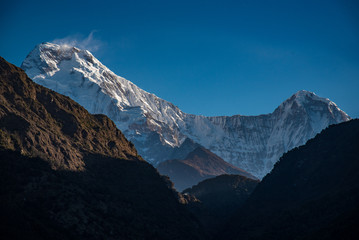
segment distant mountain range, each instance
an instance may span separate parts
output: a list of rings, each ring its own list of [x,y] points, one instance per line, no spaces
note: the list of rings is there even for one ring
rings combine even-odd
[[[162,174],[169,176],[175,187],[179,192],[194,185],[206,179],[215,177],[220,175],[227,174],[234,174],[244,176],[252,179],[256,179],[254,176],[245,171],[226,162],[221,158],[203,147],[200,146],[191,152],[182,160],[176,159],[164,161],[157,166],[158,171]]]
[[[319,97],[309,91],[299,91],[280,105],[273,113],[256,116],[243,116],[239,115],[231,116],[207,117],[184,113],[171,103],[141,89],[131,82],[116,75],[95,58],[89,51],[63,45],[58,45],[50,43],[44,43],[37,46],[27,57],[21,66],[34,81],[46,87],[70,97],[83,106],[91,113],[101,113],[107,115],[136,147],[142,157],[155,166],[161,162],[171,159],[181,159],[196,148],[196,144],[200,144],[230,163],[250,173],[256,177],[261,178],[271,170],[282,154],[293,148],[301,145],[331,124],[347,121],[351,118],[328,99]],[[192,140],[186,142],[188,138]]]

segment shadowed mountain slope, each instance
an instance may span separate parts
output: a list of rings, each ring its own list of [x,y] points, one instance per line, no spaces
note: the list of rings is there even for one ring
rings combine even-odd
[[[255,179],[255,177],[243,170],[228,163],[218,156],[207,149],[202,147],[198,147],[189,153],[185,159],[181,160],[176,159],[174,160],[169,160],[161,163],[156,167],[161,174],[169,176],[171,180],[174,184],[176,188],[180,191],[192,186],[205,179],[210,178],[224,174],[236,174],[244,176]]]
[[[356,239],[359,233],[358,223],[359,217],[359,120],[353,120],[348,122],[330,126],[304,145],[285,154],[276,165],[271,173],[267,175],[257,187],[244,206],[230,222],[229,226],[224,230],[219,232],[219,236],[229,239]]]
[[[223,227],[226,223],[232,216],[243,204],[248,198],[259,182],[259,180],[253,180],[253,179],[238,175],[221,175],[214,178],[207,179],[190,188],[183,191],[184,196],[185,195],[193,196],[200,201],[193,201],[188,204],[188,208],[202,223],[206,227],[207,231],[213,234],[219,229]]]
[[[0,210],[0,239],[157,239],[202,239],[206,237],[198,223],[179,201],[181,197],[171,187],[172,183],[162,176],[138,155],[134,147],[105,115],[90,115],[85,109],[70,99],[32,82],[22,70],[0,58]]]

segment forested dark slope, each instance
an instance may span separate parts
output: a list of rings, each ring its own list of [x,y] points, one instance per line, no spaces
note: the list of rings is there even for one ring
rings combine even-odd
[[[220,232],[220,236],[230,239],[356,239],[359,233],[359,120],[352,120],[348,122],[330,126],[304,145],[285,154],[276,165],[271,173],[264,178],[247,201],[230,222],[228,227]]]

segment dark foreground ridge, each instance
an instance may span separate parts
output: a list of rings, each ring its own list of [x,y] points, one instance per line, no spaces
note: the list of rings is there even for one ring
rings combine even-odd
[[[178,194],[171,187],[171,183],[140,157],[133,146],[106,116],[89,114],[86,110],[69,98],[33,83],[22,70],[0,58],[0,213],[0,239],[180,239],[202,239],[206,237],[199,224],[179,201]]]
[[[222,230],[219,235],[225,239],[340,239],[357,239],[359,232],[359,173],[359,120],[352,120],[348,122],[330,126],[304,145],[285,154],[275,166],[272,172],[264,178],[247,201],[230,222],[226,229]]]
[[[207,179],[190,188],[183,191],[184,196],[193,196],[199,201],[189,201],[188,207],[193,214],[198,218],[209,233],[213,234],[219,229],[224,227],[224,225],[239,209],[248,198],[260,181],[238,175],[221,175],[214,178]]]

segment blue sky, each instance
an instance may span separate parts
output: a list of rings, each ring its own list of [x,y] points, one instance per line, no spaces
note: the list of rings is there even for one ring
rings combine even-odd
[[[312,1],[260,1],[256,0],[218,1],[155,1],[46,1],[14,1],[3,4],[0,10],[0,56],[19,66],[28,53],[39,43],[48,41],[71,42],[91,50],[96,57],[117,74],[133,82],[143,89],[171,102],[180,107],[185,112],[210,116],[219,115],[255,115],[272,112],[280,103],[299,90],[305,89],[332,100],[352,117],[359,117],[359,1],[342,0]]]

